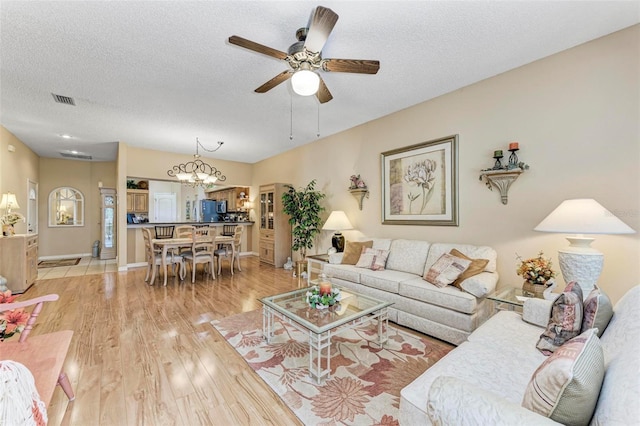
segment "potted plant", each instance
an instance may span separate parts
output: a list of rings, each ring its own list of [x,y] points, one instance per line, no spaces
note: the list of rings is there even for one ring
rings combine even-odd
[[[292,186],[286,185],[289,190],[282,195],[283,207],[283,212],[290,216],[289,222],[292,226],[293,243],[292,248],[293,251],[300,251],[302,259],[296,264],[303,264],[306,257],[306,251],[313,247],[314,238],[320,232],[322,223],[320,215],[325,209],[320,206],[320,202],[326,195],[315,189],[316,181],[314,178],[305,188],[296,189]],[[298,275],[301,271],[301,266],[298,266]]]

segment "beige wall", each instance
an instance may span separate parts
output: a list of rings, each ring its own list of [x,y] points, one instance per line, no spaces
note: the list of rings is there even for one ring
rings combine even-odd
[[[640,192],[639,79],[640,25],[574,48],[352,129],[255,164],[253,186],[271,182],[289,182],[301,187],[313,178],[327,195],[325,217],[333,210],[345,210],[357,231],[344,232],[347,238],[356,238],[362,235],[490,245],[499,252],[500,286],[519,286],[523,280],[516,275],[516,253],[527,258],[543,250],[557,264],[557,249],[568,245],[562,235],[538,233],[532,229],[565,198],[594,198],[636,230],[640,230]],[[459,134],[459,227],[381,225],[380,152],[453,134]],[[605,253],[605,265],[600,283],[615,301],[630,287],[640,283],[640,235],[618,236],[598,236],[592,246]],[[492,152],[497,149],[506,151],[509,141],[520,142],[520,159],[531,166],[511,187],[508,205],[501,204],[498,191],[489,191],[478,178],[480,170],[493,166]],[[360,212],[355,200],[347,190],[350,175],[360,173],[372,192]],[[324,232],[316,250],[325,252],[330,246],[330,233]]]
[[[28,181],[38,183],[40,178],[38,169],[39,163],[39,157],[28,147],[2,126],[0,126],[0,195],[7,192],[11,192],[16,194],[16,198],[21,209],[15,210],[27,217]],[[21,222],[15,225],[16,234],[24,234],[27,232],[27,224]],[[11,145],[15,149],[12,153],[8,150]],[[3,210],[0,214],[4,214]]]
[[[101,203],[98,182],[102,182],[104,187],[116,188],[116,162],[91,162],[87,161],[45,158],[40,158],[40,175],[43,179],[40,183],[39,210],[39,257],[59,256],[73,254],[77,255],[90,254],[93,242],[101,239],[99,223]],[[64,186],[74,187],[83,194],[85,202],[85,222],[83,227],[48,227],[48,204],[49,194],[56,188]]]

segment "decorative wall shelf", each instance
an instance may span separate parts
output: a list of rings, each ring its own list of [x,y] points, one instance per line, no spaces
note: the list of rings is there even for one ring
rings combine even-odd
[[[362,210],[364,197],[369,198],[369,190],[365,188],[360,188],[356,189],[349,189],[349,191],[354,197],[358,203],[359,205],[359,209]]]
[[[488,188],[492,190],[492,186],[496,187],[500,192],[502,204],[508,204],[508,192],[510,187],[517,178],[523,173],[523,169],[517,168],[508,170],[501,169],[495,170],[486,170],[481,173],[480,178],[486,178]]]

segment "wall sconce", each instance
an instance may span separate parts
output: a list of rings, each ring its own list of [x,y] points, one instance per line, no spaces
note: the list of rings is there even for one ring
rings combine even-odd
[[[517,153],[519,149],[519,142],[510,142],[508,151],[512,154],[510,154],[507,165],[503,166],[501,161],[503,157],[503,150],[495,150],[493,157],[495,161],[493,168],[481,170],[480,181],[485,177],[487,187],[491,190],[495,187],[499,190],[501,197],[502,204],[506,205],[508,202],[508,192],[510,187],[515,181],[525,170],[529,169],[528,165],[518,160]]]
[[[369,199],[369,192],[365,183],[360,177],[359,173],[358,175],[352,175],[350,178],[351,183],[348,191],[352,194],[358,203],[360,211],[362,210],[363,200],[365,196]]]

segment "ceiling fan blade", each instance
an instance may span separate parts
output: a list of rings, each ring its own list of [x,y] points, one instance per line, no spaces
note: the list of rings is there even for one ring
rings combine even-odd
[[[255,92],[260,93],[264,93],[270,90],[276,86],[289,79],[293,75],[292,71],[287,70],[279,74],[262,85],[255,90]]]
[[[333,97],[322,78],[320,78],[320,83],[317,93],[316,91],[316,96],[320,103],[322,104],[327,102],[333,99]]]
[[[340,59],[327,59],[323,61],[323,70],[333,72],[359,73],[370,74],[375,74],[378,72],[380,65],[379,61],[375,60],[362,60]]]
[[[284,60],[287,56],[286,53],[269,47],[243,38],[235,35],[228,38],[229,43],[251,50],[273,57]]]
[[[330,9],[320,6],[318,6],[315,10],[310,22],[308,34],[307,34],[304,46],[308,51],[315,53],[320,53],[338,19],[338,15]]]

